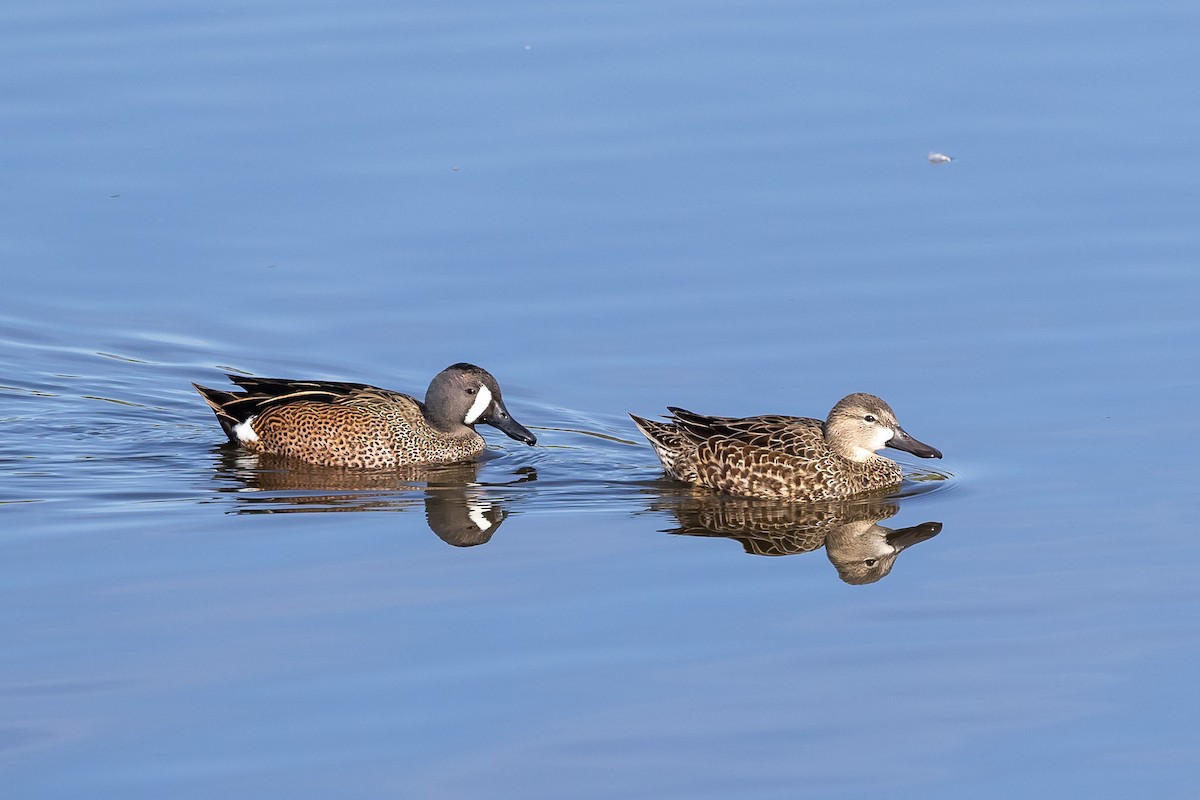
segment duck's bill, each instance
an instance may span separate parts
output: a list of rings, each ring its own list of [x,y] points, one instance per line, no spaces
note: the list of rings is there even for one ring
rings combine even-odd
[[[497,402],[492,407],[488,413],[478,421],[493,426],[511,438],[531,446],[535,444],[537,440],[535,435],[509,415],[506,409],[501,403]]]
[[[921,442],[912,437],[901,428],[897,427],[892,438],[887,442],[886,446],[907,452],[922,458],[942,458],[942,453],[937,449]]]

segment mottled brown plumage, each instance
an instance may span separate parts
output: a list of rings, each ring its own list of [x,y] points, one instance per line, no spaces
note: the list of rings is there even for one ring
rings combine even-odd
[[[834,406],[826,420],[776,415],[741,418],[706,416],[670,406],[669,422],[655,422],[631,415],[636,425],[652,444],[666,472],[675,479],[735,495],[772,498],[802,502],[886,493],[902,484],[901,466],[875,452],[888,445],[924,457],[942,457],[939,451],[912,438],[900,427],[892,410],[881,398],[859,393],[846,396]]]
[[[227,376],[245,392],[238,393],[212,389],[193,384],[215,413],[230,440],[254,452],[283,455],[326,466],[361,468],[388,468],[418,464],[445,464],[469,461],[485,449],[485,440],[473,429],[476,423],[490,424],[511,437],[532,445],[537,439],[507,413],[498,384],[486,370],[462,362],[447,368],[432,380],[423,403],[406,394],[355,383],[308,381]]]

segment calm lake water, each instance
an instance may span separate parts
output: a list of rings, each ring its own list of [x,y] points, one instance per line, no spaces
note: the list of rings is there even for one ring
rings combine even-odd
[[[0,782],[12,798],[1200,797],[1200,591],[1192,552],[1200,317],[1200,118],[1196,111],[1200,6],[1189,2],[632,2],[93,2],[10,0],[0,12],[0,277]],[[437,370],[466,359],[496,374],[511,412],[540,436],[532,450],[486,428],[493,449],[480,464],[423,475],[347,476],[262,463],[230,449],[191,381],[220,386],[223,372],[360,381],[420,394]],[[811,512],[691,495],[666,479],[625,412],[654,416],[673,404],[727,416],[771,412],[820,416],[852,390],[886,397],[909,432],[946,453],[939,463],[900,457],[913,478],[899,498]],[[863,551],[904,548],[865,570]]]

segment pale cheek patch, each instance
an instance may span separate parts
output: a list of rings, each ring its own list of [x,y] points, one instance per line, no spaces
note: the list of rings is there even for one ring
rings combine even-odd
[[[873,440],[869,442],[866,446],[858,445],[854,447],[851,459],[857,462],[864,462],[871,458],[878,451],[884,448],[894,435],[894,431],[889,428],[879,428],[874,431],[875,435]]]
[[[243,443],[248,442],[257,441],[259,438],[257,434],[252,428],[252,424],[256,416],[251,416],[244,421],[234,426],[233,430],[239,442]]]
[[[487,410],[491,406],[493,399],[491,392],[487,387],[481,385],[478,389],[478,393],[476,399],[468,411],[464,420],[465,424],[470,425],[475,424],[478,420]]]

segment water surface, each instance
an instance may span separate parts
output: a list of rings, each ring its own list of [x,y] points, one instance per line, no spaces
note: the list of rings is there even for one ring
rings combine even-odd
[[[1191,4],[703,3],[273,3],[13,2],[3,12],[0,202],[0,774],[12,797],[305,797],[1194,797],[1200,746],[1192,681],[1200,651],[1186,506],[1193,495],[1198,286],[1195,9]],[[492,432],[490,457],[466,469],[356,479],[261,463],[230,450],[190,382],[218,385],[224,372],[360,381],[420,394],[437,370],[466,359],[496,373],[510,411],[540,437],[532,450]],[[909,432],[947,454],[932,465],[899,455],[913,479],[899,498],[808,512],[696,495],[666,480],[625,414],[655,415],[671,404],[715,414],[822,414],[851,390],[884,396]],[[884,544],[899,553],[864,564]]]

